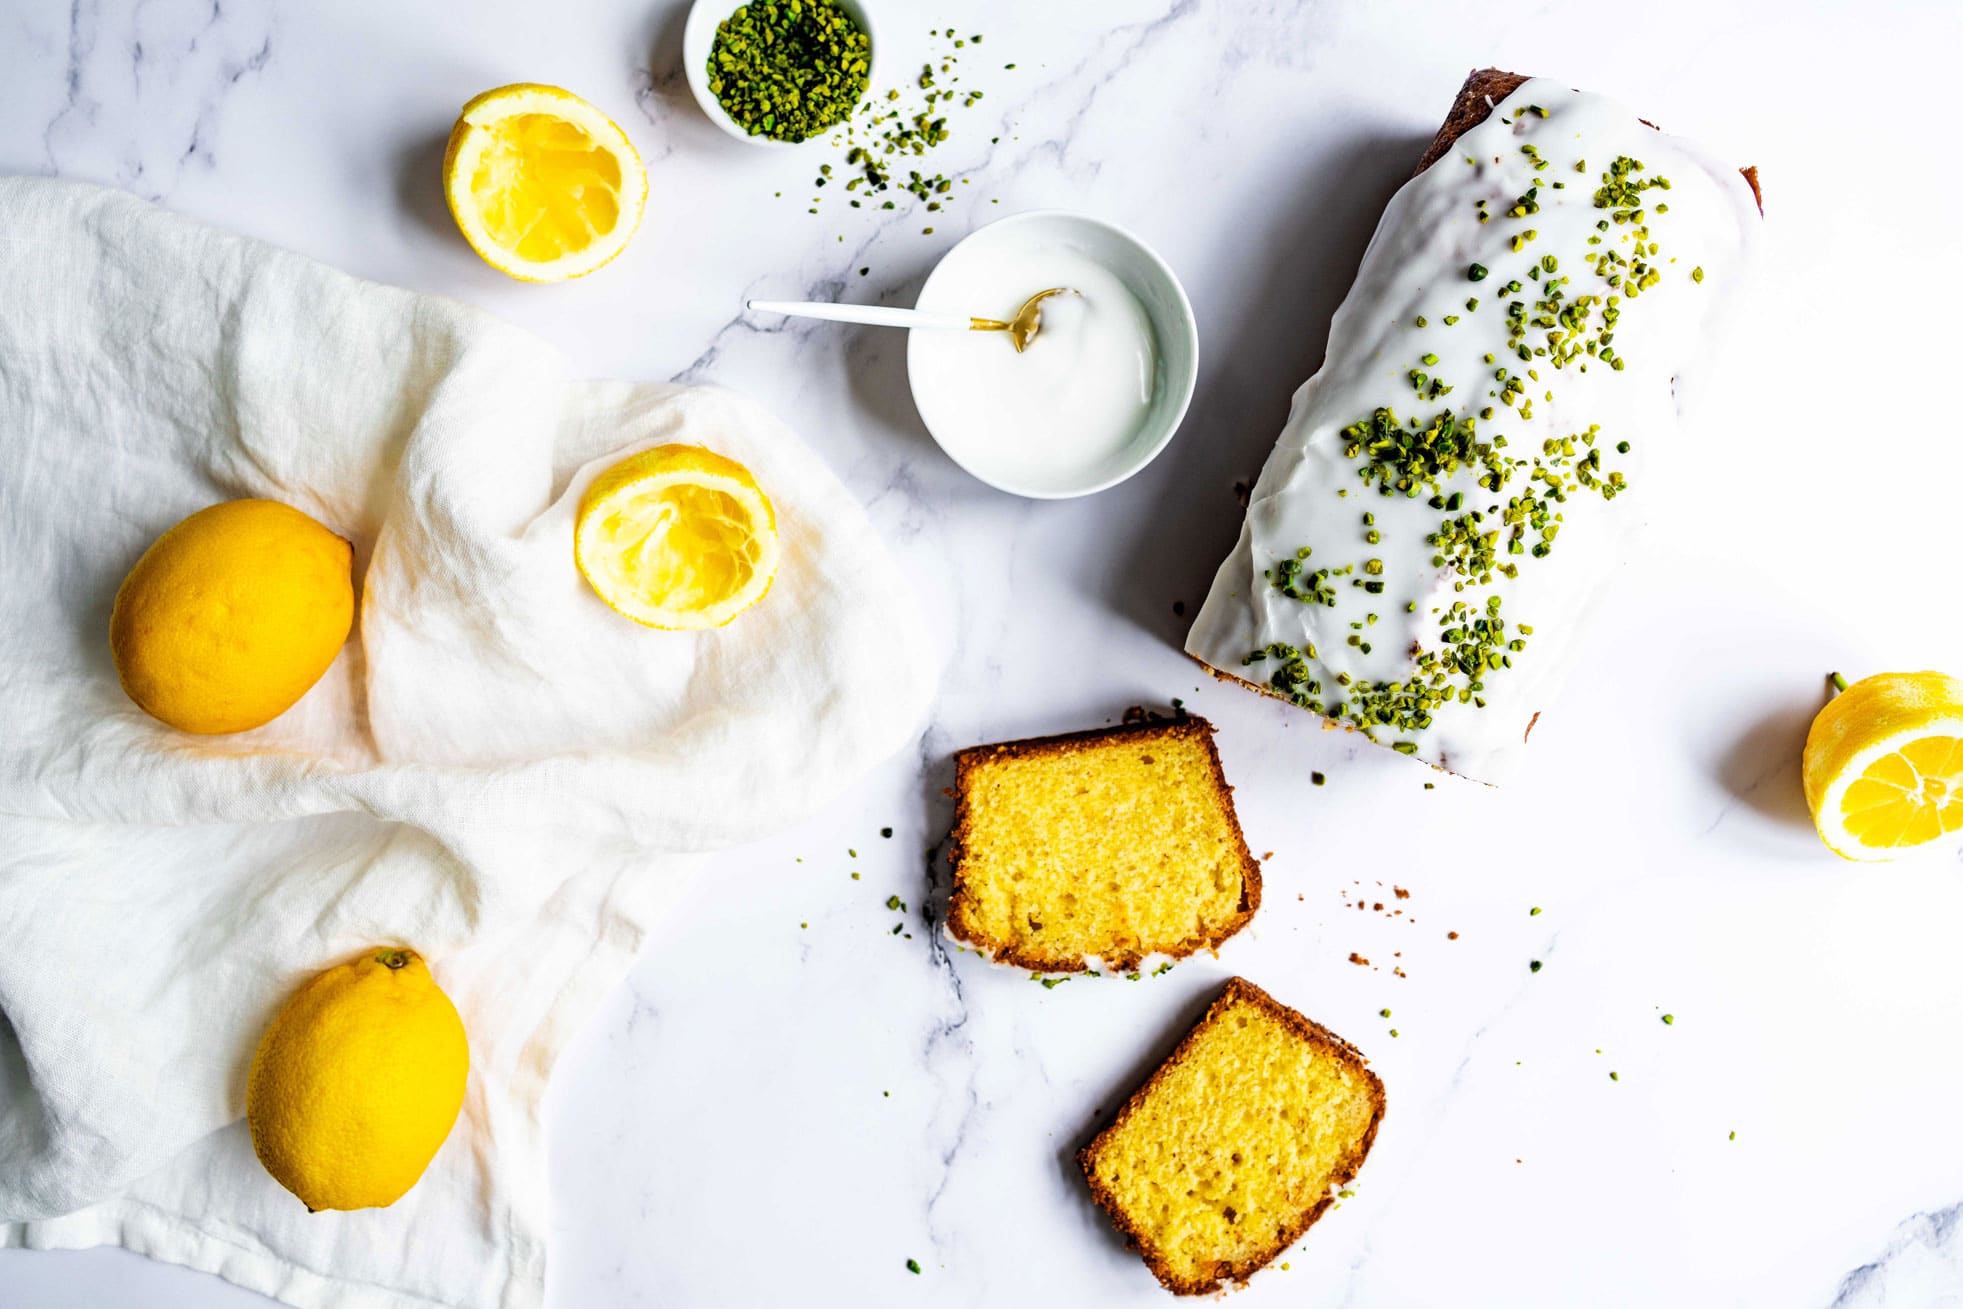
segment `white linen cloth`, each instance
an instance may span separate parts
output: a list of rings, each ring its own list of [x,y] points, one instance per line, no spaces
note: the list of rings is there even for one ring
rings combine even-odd
[[[461,304],[357,281],[299,256],[197,225],[110,190],[42,180],[0,179],[0,1245],[73,1248],[113,1242],[307,1306],[530,1306],[542,1299],[546,1190],[539,1098],[569,1030],[614,981],[698,853],[804,816],[914,735],[938,673],[903,580],[856,503],[792,433],[751,402],[717,389],[577,381],[543,342]],[[361,600],[356,634],[322,682],[272,725],[236,737],[192,738],[145,717],[121,692],[106,645],[110,604],[123,575],[158,533],[199,507],[244,495],[294,504],[354,542]],[[469,1030],[472,1066],[462,1118],[421,1182],[391,1209],[311,1215],[257,1165],[242,1118],[244,1081],[259,1032],[301,980],[378,942],[421,950]],[[589,592],[572,563],[572,515],[590,477],[625,453],[669,440],[707,445],[748,464],[775,503],[785,555],[771,595],[725,630],[700,634],[656,633],[618,617]]]

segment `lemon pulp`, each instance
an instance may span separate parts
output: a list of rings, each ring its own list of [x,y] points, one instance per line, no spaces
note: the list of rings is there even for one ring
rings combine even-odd
[[[576,124],[544,113],[527,113],[505,120],[491,129],[492,139],[480,157],[469,183],[487,229],[497,242],[530,263],[544,263],[583,249],[615,229],[620,217],[621,166],[617,156],[598,146],[591,135]]]
[[[1841,803],[1842,827],[1864,845],[1876,847],[1901,847],[1925,844],[1963,828],[1963,738],[1935,735],[1917,738],[1873,763],[1848,787]]]
[[[604,518],[599,528],[605,547],[602,566],[615,584],[663,595],[666,607],[697,610],[747,588],[756,574],[762,551],[737,500],[725,492],[680,484],[621,504]]]

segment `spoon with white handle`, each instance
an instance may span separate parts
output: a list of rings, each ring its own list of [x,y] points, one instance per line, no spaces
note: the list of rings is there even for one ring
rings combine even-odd
[[[1046,298],[1064,293],[1079,294],[1064,287],[1046,289],[1027,299],[1009,322],[954,313],[827,302],[790,302],[751,300],[746,303],[750,310],[854,324],[940,330],[983,331],[1006,331],[1017,353],[1025,350],[1040,330],[1040,304]]]

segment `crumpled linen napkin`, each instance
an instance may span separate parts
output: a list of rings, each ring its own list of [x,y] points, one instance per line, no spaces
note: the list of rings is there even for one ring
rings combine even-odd
[[[576,381],[543,342],[461,304],[357,281],[299,256],[209,229],[110,190],[43,180],[0,178],[0,1246],[75,1247],[111,1243],[212,1272],[301,1306],[531,1306],[542,1299],[546,1188],[539,1100],[569,1030],[617,978],[701,851],[744,840],[808,813],[915,734],[940,667],[898,572],[858,506],[792,433],[753,403],[718,389]],[[423,951],[468,1026],[473,1064],[462,1118],[418,1187],[389,1210],[311,1215],[257,1166],[241,1116],[248,1063],[263,1025],[304,977],[380,941]],[[272,725],[234,737],[192,738],[151,721],[121,693],[106,647],[109,608],[124,572],[163,529],[206,504],[243,495],[282,499],[353,540],[361,594],[357,632],[321,684]],[[653,633],[615,615],[587,591],[571,560],[572,514],[589,479],[620,455],[669,440],[702,443],[746,462],[775,502],[786,552],[773,593],[729,628],[705,634]]]

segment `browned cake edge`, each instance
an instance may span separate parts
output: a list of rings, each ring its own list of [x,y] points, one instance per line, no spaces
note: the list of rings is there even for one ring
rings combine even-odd
[[[1446,118],[1414,170],[1413,176],[1421,173],[1446,154],[1460,136],[1485,120],[1498,103],[1528,80],[1528,76],[1488,67],[1471,71],[1462,85]],[[1295,703],[1269,687],[1214,667],[1198,657],[1189,655],[1215,678],[1291,704]],[[1763,202],[1756,166],[1748,166],[1739,170],[1751,188],[1762,214]],[[1355,731],[1355,725],[1323,716],[1324,727]],[[1421,761],[1441,771],[1450,772],[1450,766]],[[1640,120],[1654,129],[1655,124]]]
[[[1489,67],[1471,71],[1458,92],[1448,114],[1414,170],[1414,175],[1421,173],[1445,154],[1458,137],[1484,121],[1497,104],[1530,79],[1524,75]]]
[[[1446,118],[1414,171],[1414,175],[1421,173],[1445,154],[1460,136],[1485,120],[1498,103],[1529,80],[1528,76],[1489,67],[1471,71],[1462,85]],[[1739,170],[1751,188],[1762,214],[1763,204],[1756,166],[1747,166]],[[1655,124],[1643,118],[1645,125],[1656,128]]]
[[[1210,766],[1213,792],[1231,830],[1242,872],[1241,897],[1235,914],[1210,934],[1172,948],[1150,950],[1181,960],[1202,949],[1213,951],[1244,927],[1260,906],[1261,870],[1247,846],[1213,738],[1215,727],[1204,718],[1191,716],[1167,721],[1127,724],[1041,738],[972,747],[955,753],[957,810],[948,842],[948,855],[953,871],[953,890],[946,915],[949,934],[985,952],[997,963],[1049,973],[1084,972],[1088,966],[1082,957],[1056,957],[1022,949],[1014,942],[991,939],[970,919],[974,901],[964,876],[964,857],[973,816],[970,780],[975,769],[988,762],[1006,759],[1046,757],[1095,749],[1117,740],[1195,738],[1202,744]],[[1102,959],[1104,967],[1118,972],[1136,968],[1146,953]]]
[[[1260,1253],[1240,1261],[1215,1264],[1210,1280],[1186,1280],[1174,1272],[1129,1216],[1118,1199],[1097,1177],[1096,1160],[1104,1144],[1151,1095],[1159,1082],[1186,1059],[1202,1033],[1238,1003],[1250,1003],[1264,1010],[1308,1043],[1321,1047],[1353,1067],[1368,1081],[1373,1105],[1371,1121],[1351,1151],[1338,1161],[1329,1179],[1334,1189],[1346,1186],[1356,1175],[1370,1151],[1387,1107],[1383,1085],[1358,1049],[1339,1036],[1278,1001],[1246,979],[1237,976],[1230,979],[1206,1013],[1166,1059],[1126,1101],[1108,1125],[1076,1154],[1093,1198],[1133,1249],[1137,1250],[1160,1283],[1177,1295],[1203,1295],[1221,1289],[1224,1281],[1242,1283],[1296,1241],[1321,1217],[1333,1200],[1327,1188],[1317,1202],[1285,1227],[1283,1235]]]

